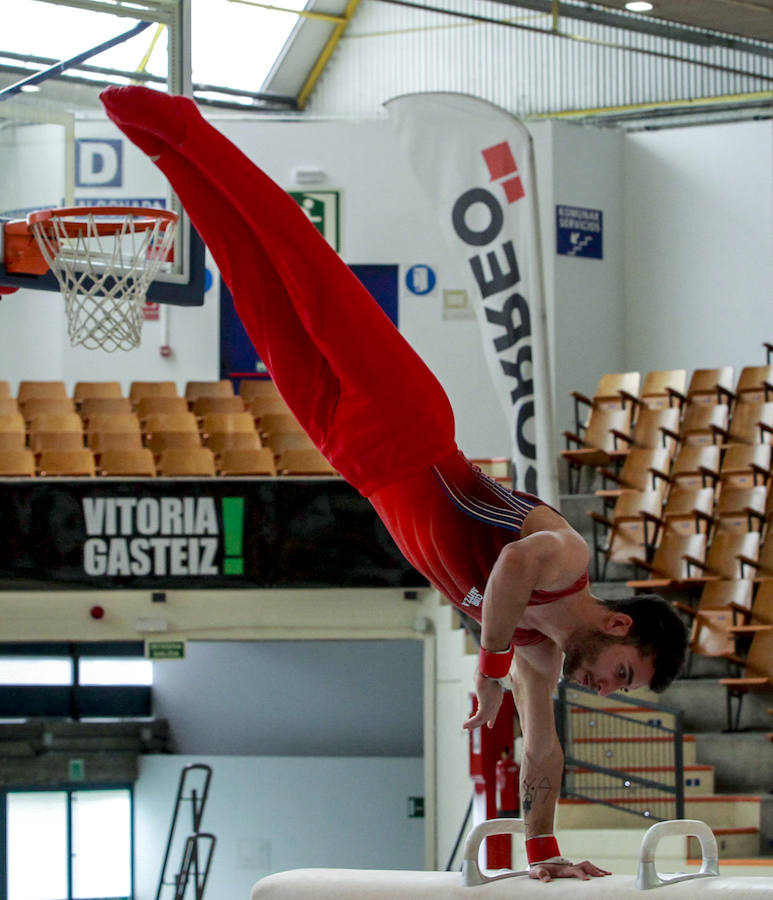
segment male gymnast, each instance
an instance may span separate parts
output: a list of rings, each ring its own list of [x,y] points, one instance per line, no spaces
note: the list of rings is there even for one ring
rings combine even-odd
[[[328,460],[372,504],[409,562],[455,605],[481,623],[481,651],[475,680],[478,708],[463,727],[493,726],[502,700],[501,678],[510,675],[524,739],[520,786],[531,877],[547,881],[557,877],[588,878],[610,874],[587,861],[576,864],[560,856],[552,825],[564,765],[554,723],[551,697],[561,674],[602,694],[645,686],[660,692],[673,680],[682,665],[686,644],[685,627],[670,605],[654,595],[602,602],[591,594],[587,571],[589,552],[583,539],[558,512],[532,495],[508,491],[472,466],[455,445],[453,411],[439,383],[356,278],[316,230],[300,207],[230,142],[204,120],[191,100],[133,86],[106,89],[101,96],[109,116],[166,174],[217,263],[252,342],[290,408]]]

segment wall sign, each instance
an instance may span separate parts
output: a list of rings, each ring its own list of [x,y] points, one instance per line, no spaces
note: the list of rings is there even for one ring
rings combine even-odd
[[[557,245],[556,252],[560,255],[603,259],[603,214],[601,210],[582,208],[570,206],[558,205],[556,209],[556,223]]]
[[[102,589],[227,588],[420,587],[427,582],[405,561],[370,504],[343,480],[306,481],[267,479],[180,481],[157,479],[100,483],[88,480],[28,483],[0,482],[0,590],[97,588]]]

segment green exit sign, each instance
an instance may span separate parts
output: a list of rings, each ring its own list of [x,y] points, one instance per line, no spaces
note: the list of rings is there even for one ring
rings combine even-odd
[[[185,641],[151,641],[146,642],[146,655],[148,659],[155,660],[162,660],[185,659]]]
[[[424,797],[408,797],[408,818],[424,818]]]

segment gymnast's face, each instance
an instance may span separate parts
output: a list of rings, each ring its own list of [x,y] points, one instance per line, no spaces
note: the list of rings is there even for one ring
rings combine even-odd
[[[624,637],[610,635],[596,629],[582,629],[572,634],[565,650],[563,674],[566,679],[579,683],[603,696],[619,690],[632,690],[649,684],[654,673],[654,663],[650,657],[642,655],[634,644],[626,643]]]

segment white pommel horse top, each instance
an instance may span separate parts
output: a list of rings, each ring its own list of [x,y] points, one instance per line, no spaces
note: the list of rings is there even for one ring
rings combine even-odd
[[[695,820],[679,820],[660,822],[652,826],[642,838],[637,876],[610,875],[584,881],[576,879],[555,879],[548,884],[529,878],[527,871],[488,875],[481,872],[478,865],[478,854],[482,840],[488,835],[498,833],[524,833],[524,821],[519,819],[498,819],[484,822],[472,830],[466,841],[462,873],[442,872],[310,868],[277,873],[261,879],[252,889],[251,900],[442,900],[556,900],[642,898],[648,895],[656,900],[689,897],[725,898],[729,900],[760,900],[773,897],[773,877],[724,877],[719,874],[717,843],[713,833],[705,823]],[[699,872],[685,875],[660,875],[655,868],[655,851],[659,839],[673,835],[697,836],[701,844],[702,864]]]

